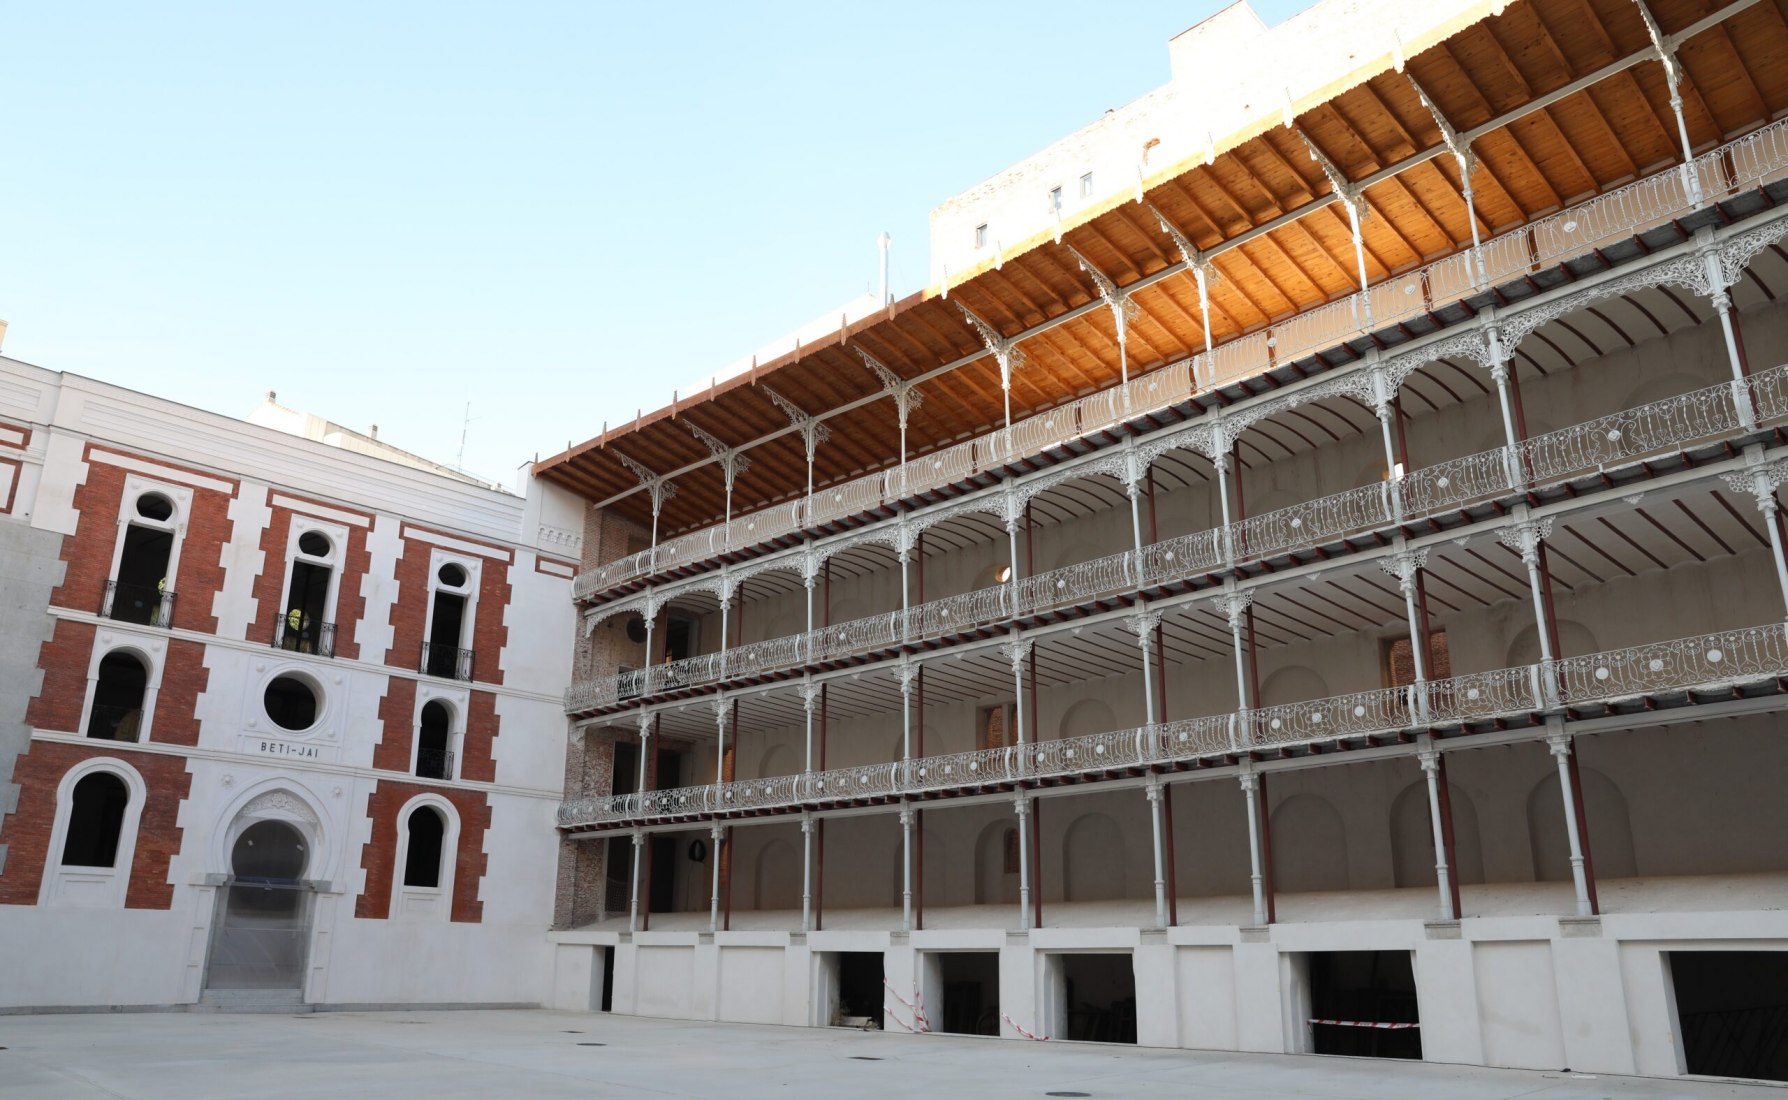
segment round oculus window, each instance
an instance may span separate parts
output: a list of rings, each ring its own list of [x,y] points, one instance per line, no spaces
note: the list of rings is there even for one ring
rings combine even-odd
[[[139,516],[156,521],[167,521],[173,514],[173,504],[167,497],[158,493],[145,493],[136,500],[135,510]]]
[[[326,557],[332,552],[332,545],[329,539],[321,533],[314,531],[309,531],[302,534],[298,541],[298,547],[301,553],[313,557]]]
[[[468,580],[468,574],[464,568],[456,564],[449,563],[441,566],[437,573],[437,579],[441,584],[449,587],[458,588],[465,586]]]
[[[320,707],[316,689],[304,680],[291,676],[279,676],[270,682],[264,692],[263,701],[267,716],[280,728],[291,731],[300,731],[308,729],[315,724]]]

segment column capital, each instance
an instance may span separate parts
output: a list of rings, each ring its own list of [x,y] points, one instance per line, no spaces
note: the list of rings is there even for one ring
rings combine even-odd
[[[1553,520],[1550,516],[1537,521],[1528,520],[1505,527],[1498,532],[1498,541],[1506,547],[1519,553],[1524,563],[1532,566],[1537,565],[1539,544],[1551,535]]]
[[[1146,652],[1153,651],[1155,631],[1161,624],[1164,613],[1159,610],[1150,610],[1124,617],[1123,622],[1136,635],[1139,645]]]
[[[1237,777],[1241,788],[1246,792],[1255,792],[1258,788],[1258,776],[1252,772],[1242,772]]]
[[[1396,551],[1379,559],[1379,565],[1385,573],[1398,579],[1402,591],[1408,596],[1413,590],[1417,573],[1425,567],[1430,551],[1426,547],[1414,550],[1404,549]]]
[[[1562,731],[1555,731],[1547,734],[1546,741],[1549,753],[1562,760],[1570,755],[1572,751],[1572,736]]]
[[[824,685],[815,684],[809,681],[802,684],[798,690],[802,699],[804,709],[810,716],[816,706]]]
[[[655,723],[655,715],[647,712],[641,712],[636,720],[641,739],[643,740],[649,737],[653,731]]]
[[[645,840],[645,834],[643,830],[635,830],[632,835],[632,843],[635,849],[642,848]]]
[[[903,828],[909,827],[913,824],[915,811],[909,806],[903,805],[898,814],[899,822]]]
[[[894,671],[899,683],[903,696],[910,696],[915,688],[922,666],[918,663],[904,660],[896,666]]]
[[[1416,757],[1421,768],[1425,773],[1433,774],[1437,772],[1439,760],[1439,751],[1430,744],[1417,749]]]
[[[724,839],[725,827],[718,824],[714,824],[710,826],[710,837],[716,845],[720,844]]]
[[[1152,776],[1145,788],[1147,798],[1150,803],[1158,803],[1163,795],[1163,786],[1158,777]]]
[[[1213,598],[1210,602],[1213,607],[1226,616],[1232,631],[1240,631],[1243,613],[1253,604],[1253,590],[1238,590],[1225,595]]]
[[[1014,637],[1001,644],[999,648],[1009,661],[1015,675],[1021,674],[1025,663],[1029,660],[1034,648],[1034,640],[1029,638]]]
[[[1022,818],[1028,814],[1029,806],[1029,797],[1025,792],[1021,792],[1014,796],[1014,808],[1017,815]]]
[[[803,813],[800,824],[801,830],[804,834],[811,834],[815,824],[815,820],[810,813]]]

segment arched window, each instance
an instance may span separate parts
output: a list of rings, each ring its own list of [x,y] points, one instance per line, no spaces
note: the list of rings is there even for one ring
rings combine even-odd
[[[450,562],[439,566],[431,583],[431,598],[428,632],[423,648],[421,671],[428,675],[460,680],[472,680],[473,656],[469,641],[474,579],[465,566]]]
[[[61,859],[62,866],[111,868],[115,866],[124,816],[129,804],[129,792],[122,778],[110,772],[96,771],[81,778],[74,788]]]
[[[85,734],[91,738],[133,742],[139,740],[148,675],[148,670],[139,657],[122,650],[107,653],[100,662]]]
[[[451,713],[448,707],[438,700],[431,700],[421,709],[415,768],[415,773],[422,778],[451,779],[454,773],[454,755],[450,748],[451,730]]]
[[[170,625],[174,593],[169,575],[175,539],[176,511],[170,498],[158,492],[147,492],[138,496],[130,510],[115,576],[109,581],[101,611],[102,616],[126,622],[156,626]]]
[[[404,867],[403,885],[407,887],[439,888],[441,883],[443,844],[446,828],[445,823],[439,811],[429,806],[420,806],[411,812],[407,820],[408,843]]]

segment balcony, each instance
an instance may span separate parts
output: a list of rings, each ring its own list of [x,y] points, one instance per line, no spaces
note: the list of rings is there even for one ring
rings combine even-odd
[[[470,649],[446,646],[423,641],[418,671],[426,675],[461,681],[473,680],[474,652]]]
[[[137,585],[108,580],[99,613],[100,617],[122,622],[164,628],[171,626],[176,593],[156,587]]]
[[[1778,177],[1788,168],[1788,120],[1780,120],[1701,155],[1688,165],[1670,168],[1430,264],[1218,346],[1211,351],[1015,423],[1010,427],[908,461],[905,465],[822,489],[807,500],[790,502],[682,536],[578,575],[572,588],[575,600],[598,599],[630,581],[703,562],[723,553],[738,552],[985,473],[1001,473],[1008,464],[1145,413],[1156,413],[1200,393],[1269,371],[1277,366],[1432,312],[1435,308],[1631,237],[1696,209],[1689,179],[1710,202]]]
[[[810,773],[562,802],[558,823],[567,828],[633,825],[889,801],[912,796],[965,795],[1037,782],[1115,778],[1206,764],[1227,764],[1255,751],[1312,751],[1433,730],[1462,730],[1498,724],[1535,725],[1540,715],[1591,706],[1606,713],[1694,702],[1697,692],[1736,696],[1750,684],[1780,690],[1775,682],[1788,676],[1788,625],[1770,624],[1438,680],[1411,687],[1382,689],[1259,709],[1027,744]]]
[[[1788,423],[1788,364],[1748,377],[1742,407],[1734,384],[1724,383],[1650,403],[1531,438],[1517,446],[1499,448],[1414,471],[1397,480],[1353,489],[1208,530],[1148,545],[1140,553],[1122,552],[992,587],[807,632],[572,685],[564,698],[567,713],[579,714],[658,695],[893,650],[1100,599],[1128,602],[1141,590],[1159,589],[1332,543],[1449,516],[1502,499],[1535,492]]]
[[[451,750],[422,748],[417,751],[416,772],[417,777],[441,780],[452,780],[454,773],[454,754]]]
[[[306,617],[294,623],[289,616],[276,620],[272,641],[273,648],[282,650],[333,658],[336,624],[324,622],[312,622]]]

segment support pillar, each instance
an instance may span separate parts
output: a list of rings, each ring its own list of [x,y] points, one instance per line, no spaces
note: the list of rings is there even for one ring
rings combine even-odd
[[[813,929],[814,820],[811,813],[803,812],[801,820],[801,829],[803,836],[802,922],[802,930],[810,933]]]
[[[1146,789],[1150,810],[1153,844],[1154,876],[1154,889],[1157,927],[1165,928],[1169,926],[1169,919],[1167,895],[1167,879],[1164,848],[1163,793],[1162,785],[1158,779],[1151,779]]]
[[[1014,806],[1017,817],[1017,830],[1019,849],[1019,901],[1021,913],[1021,928],[1028,930],[1033,927],[1031,897],[1029,817],[1029,796],[1022,791],[1015,797]]]
[[[721,921],[722,856],[726,830],[716,823],[710,827],[711,856],[713,861],[711,871],[710,932],[720,931]]]
[[[1591,916],[1598,912],[1587,856],[1587,845],[1581,831],[1582,817],[1579,788],[1580,782],[1573,766],[1575,762],[1571,737],[1562,730],[1562,720],[1555,720],[1555,729],[1547,738],[1548,749],[1557,761],[1578,916]]]
[[[1439,896],[1439,919],[1444,920],[1455,920],[1459,917],[1456,888],[1452,882],[1449,854],[1448,831],[1444,826],[1446,807],[1441,796],[1439,773],[1440,764],[1439,753],[1429,744],[1418,750],[1418,760],[1425,777],[1429,797],[1431,825],[1436,859],[1437,888]]]
[[[1253,905],[1253,922],[1255,926],[1264,926],[1269,923],[1264,881],[1263,864],[1261,813],[1257,788],[1259,776],[1250,771],[1240,774],[1239,780],[1245,795],[1249,830],[1250,860],[1250,876]]]
[[[914,812],[909,805],[903,804],[898,814],[902,833],[903,916],[902,929],[911,932],[914,926],[913,851],[913,838]]]
[[[1785,554],[1779,506],[1775,497],[1776,490],[1788,477],[1788,459],[1765,464],[1761,445],[1746,447],[1746,457],[1753,464],[1746,471],[1722,475],[1734,493],[1751,493],[1763,518],[1768,534],[1780,592],[1784,602],[1785,616],[1788,616],[1788,558]]]
[[[1534,604],[1541,660],[1539,678],[1535,684],[1536,702],[1543,706],[1554,706],[1558,700],[1557,672],[1555,665],[1557,657],[1552,645],[1552,625],[1550,619],[1545,581],[1541,567],[1539,548],[1543,539],[1549,536],[1552,525],[1551,517],[1536,522],[1524,520],[1502,530],[1497,537],[1503,545],[1519,553],[1528,574],[1531,597]],[[1524,516],[1526,511],[1523,506],[1517,512]]]
[[[1747,379],[1748,372],[1738,341],[1729,289],[1712,228],[1708,227],[1698,232],[1699,249],[1711,295],[1711,302],[1720,320],[1731,373],[1735,408],[1741,424],[1748,430],[1755,430],[1756,417]]]
[[[640,876],[644,845],[644,833],[636,829],[632,834],[633,854],[631,872],[629,932],[639,932],[640,912]]]

